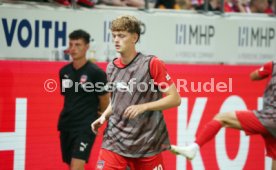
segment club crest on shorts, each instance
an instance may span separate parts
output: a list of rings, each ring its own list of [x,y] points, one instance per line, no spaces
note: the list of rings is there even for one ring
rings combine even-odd
[[[104,167],[104,162],[106,161],[101,160],[100,159],[97,163],[96,169],[98,170],[102,170]]]

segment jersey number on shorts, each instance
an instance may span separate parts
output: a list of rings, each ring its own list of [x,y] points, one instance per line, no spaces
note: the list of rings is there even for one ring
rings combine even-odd
[[[154,167],[154,169],[152,170],[163,170],[162,165],[160,163],[158,166]]]

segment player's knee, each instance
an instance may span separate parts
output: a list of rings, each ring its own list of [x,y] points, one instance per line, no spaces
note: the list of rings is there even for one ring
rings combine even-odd
[[[71,164],[70,166],[70,170],[84,170],[84,166],[83,165],[75,164]]]
[[[78,166],[70,166],[70,170],[84,170],[84,167]]]

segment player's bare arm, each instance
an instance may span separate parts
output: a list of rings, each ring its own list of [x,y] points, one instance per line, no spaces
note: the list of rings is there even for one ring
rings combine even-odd
[[[261,80],[261,78],[258,73],[258,70],[253,71],[250,75],[250,79],[254,81],[255,80]]]
[[[136,105],[128,106],[124,113],[124,116],[130,118],[134,118],[138,115],[146,111],[155,110],[164,110],[170,108],[179,106],[181,103],[181,99],[174,84],[171,85],[171,86],[166,89],[167,90],[162,93],[166,96],[161,99],[156,101],[142,104]]]
[[[250,75],[251,80],[255,81],[264,79],[269,76],[263,77],[262,78],[259,74],[258,70],[254,70],[256,71],[253,71]]]
[[[104,123],[108,118],[112,112],[112,107],[110,102],[108,106],[106,109],[100,117],[91,124],[91,128],[94,133],[97,134],[98,132],[98,130]]]
[[[110,100],[110,93],[108,93],[98,96],[99,100],[99,111],[100,115],[105,111],[109,104]]]

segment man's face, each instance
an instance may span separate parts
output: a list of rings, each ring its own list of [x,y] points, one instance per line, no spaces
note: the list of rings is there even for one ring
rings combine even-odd
[[[138,37],[138,35],[134,33],[130,33],[126,31],[112,31],[113,43],[114,41],[116,51],[119,53],[123,53],[132,48],[134,48],[136,42]]]
[[[89,44],[86,44],[84,40],[82,39],[78,39],[74,40],[70,39],[69,42],[69,53],[74,61],[75,60],[81,59],[86,57],[86,53],[89,47]]]

